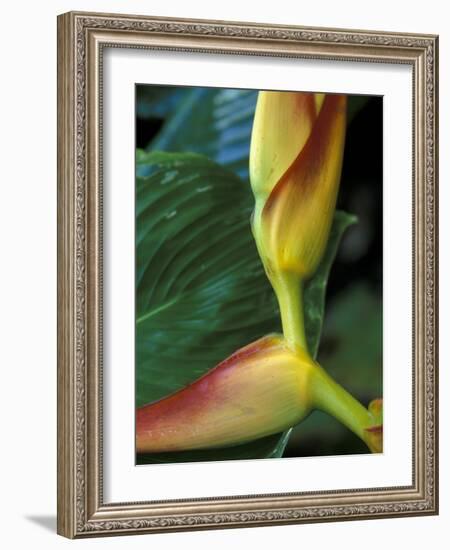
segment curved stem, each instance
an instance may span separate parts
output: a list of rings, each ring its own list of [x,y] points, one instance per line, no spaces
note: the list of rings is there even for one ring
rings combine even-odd
[[[279,305],[281,317],[283,333],[288,345],[294,350],[299,347],[308,352],[305,332],[303,308],[303,287],[299,277],[295,274],[285,272],[278,275],[276,281],[273,281],[273,286],[276,293]]]
[[[367,444],[368,432],[366,430],[374,425],[374,419],[371,413],[358,401],[328,375],[323,368],[318,365],[316,369],[312,369],[311,378],[311,387],[313,404],[316,408],[333,416],[348,428]]]

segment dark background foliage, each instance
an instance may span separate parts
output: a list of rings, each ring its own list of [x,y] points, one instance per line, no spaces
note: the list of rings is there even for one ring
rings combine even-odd
[[[342,240],[328,280],[324,326],[318,354],[319,362],[345,387],[365,405],[374,398],[382,395],[382,125],[382,97],[351,96],[349,100],[349,118],[338,208],[358,216],[358,223],[348,228]],[[209,157],[244,180],[248,180],[248,163],[249,141],[257,92],[250,90],[229,90],[205,88],[165,87],[138,85],[136,89],[136,147],[150,151],[196,152]],[[363,443],[335,420],[319,412],[313,412],[308,419],[292,431],[283,456],[305,456],[360,453],[368,452]],[[138,175],[147,176],[146,166],[137,166]]]

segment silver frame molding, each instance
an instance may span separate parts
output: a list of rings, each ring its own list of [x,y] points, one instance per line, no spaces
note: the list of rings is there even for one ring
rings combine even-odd
[[[269,25],[261,24],[71,12],[58,16],[58,533],[71,538],[93,536],[269,525],[438,514],[438,389],[437,384],[438,352],[438,190],[437,186],[438,36]],[[413,179],[412,183],[413,217],[413,377],[413,485],[404,487],[208,498],[188,500],[154,501],[135,503],[104,503],[102,493],[102,128],[101,122],[102,52],[104,47],[125,47],[211,53],[409,64],[413,70]]]

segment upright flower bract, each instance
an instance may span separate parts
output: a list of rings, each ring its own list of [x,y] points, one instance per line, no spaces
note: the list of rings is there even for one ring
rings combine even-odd
[[[346,126],[346,96],[305,93],[270,92],[259,92],[251,141],[250,158],[250,179],[255,199],[255,208],[252,221],[253,232],[261,259],[279,300],[284,333],[290,343],[305,346],[303,321],[299,313],[303,309],[297,303],[294,311],[290,305],[301,301],[301,286],[303,281],[313,275],[323,255],[328,239],[334,213],[341,172]]]

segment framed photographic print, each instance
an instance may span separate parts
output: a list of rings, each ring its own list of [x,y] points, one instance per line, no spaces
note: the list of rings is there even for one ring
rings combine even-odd
[[[58,533],[78,537],[433,514],[438,512],[437,407],[437,36],[70,12],[58,17]]]

